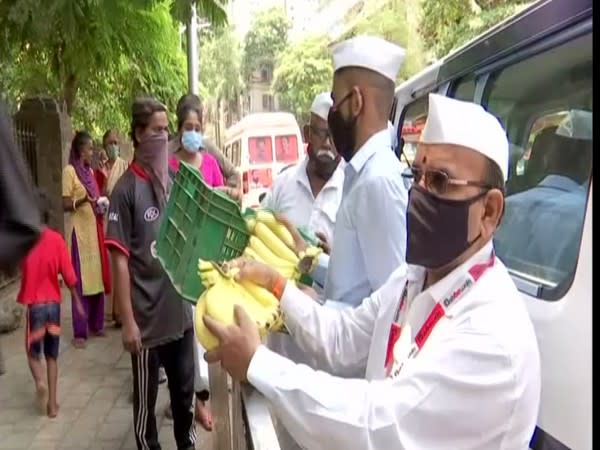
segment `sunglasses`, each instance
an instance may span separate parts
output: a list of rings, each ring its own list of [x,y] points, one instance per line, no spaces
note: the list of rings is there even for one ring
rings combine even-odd
[[[493,189],[493,186],[482,182],[451,178],[448,173],[437,169],[425,168],[417,167],[413,165],[413,166],[407,168],[402,175],[403,178],[411,180],[413,184],[419,184],[423,181],[424,186],[428,191],[437,195],[444,195],[448,190],[450,186],[474,186],[488,190]]]

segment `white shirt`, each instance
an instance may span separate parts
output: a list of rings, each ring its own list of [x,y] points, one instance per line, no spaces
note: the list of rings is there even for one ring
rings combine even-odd
[[[308,161],[308,156],[296,166],[281,173],[263,200],[262,206],[282,214],[297,227],[307,228],[313,232],[323,232],[326,236],[330,245],[333,243],[333,238],[336,216],[342,197],[342,191],[344,180],[343,162],[341,162],[315,198],[313,194],[306,170]]]
[[[384,364],[390,330],[406,280],[408,284],[406,316],[413,330],[418,330],[437,299],[441,301],[462,282],[470,266],[489,259],[493,245],[489,244],[446,277],[422,292],[424,270],[416,267],[400,267],[380,289],[364,300],[358,308],[334,309],[316,305],[291,284],[286,287],[281,302],[287,326],[299,345],[318,359],[320,367],[332,367],[337,373],[352,372],[354,367],[367,365],[366,379],[339,378],[294,363],[262,346],[255,353],[248,370],[248,380],[271,401],[276,414],[298,443],[308,449],[383,450],[393,449],[508,450],[527,449],[536,423],[540,397],[540,363],[536,337],[524,303],[505,267],[498,259],[464,295],[454,302],[433,330],[424,346],[414,359],[408,359],[396,378],[387,377]]]
[[[333,241],[333,235],[336,215],[341,201],[344,176],[343,162],[341,162],[315,198],[313,194],[307,172],[308,156],[296,166],[281,173],[260,205],[282,214],[297,227],[304,227],[314,232],[320,231],[326,234],[330,246]],[[269,336],[267,340],[270,349],[299,363],[307,364],[316,369],[314,361],[298,348],[289,336],[281,333],[274,333]]]
[[[322,255],[319,259],[319,264],[312,274],[313,279],[325,288],[324,298],[354,306],[359,305],[362,300],[384,284],[394,269],[405,263],[406,233],[406,212],[408,197],[408,191],[402,177],[404,167],[391,149],[390,134],[387,128],[375,134],[363,145],[346,166],[342,201],[337,214],[331,256]]]

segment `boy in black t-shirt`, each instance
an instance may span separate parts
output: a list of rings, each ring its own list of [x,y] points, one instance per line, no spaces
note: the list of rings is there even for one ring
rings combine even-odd
[[[165,205],[168,178],[167,165],[167,134],[168,120],[164,106],[152,99],[137,99],[133,106],[132,135],[136,155],[130,167],[117,183],[111,197],[106,244],[111,250],[115,300],[118,302],[123,321],[123,345],[131,353],[134,384],[134,429],[138,449],[160,449],[156,427],[155,408],[159,378],[159,366],[163,366],[167,375],[173,414],[175,439],[179,450],[195,448],[194,407],[194,342],[191,306],[180,298],[156,257],[156,239]]]

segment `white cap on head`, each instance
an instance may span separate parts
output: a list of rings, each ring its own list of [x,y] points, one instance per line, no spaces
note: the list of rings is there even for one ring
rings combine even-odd
[[[372,36],[358,36],[342,42],[334,46],[332,50],[334,72],[345,67],[359,67],[371,70],[382,75],[395,83],[400,68],[405,58],[405,49],[378,37]]]
[[[505,182],[508,177],[509,155],[509,143],[504,128],[496,117],[484,110],[482,106],[471,102],[460,101],[437,94],[429,94],[429,105],[428,116],[420,138],[420,143],[431,144],[447,144],[461,146],[477,151],[496,163],[501,170]]]
[[[310,112],[327,121],[329,112],[333,104],[330,92],[322,92],[324,93],[317,94],[312,104]]]

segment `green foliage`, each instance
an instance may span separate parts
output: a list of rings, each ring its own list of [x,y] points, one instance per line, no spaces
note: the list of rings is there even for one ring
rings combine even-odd
[[[39,94],[50,95],[64,103],[76,126],[100,133],[111,126],[127,130],[132,99],[139,94],[150,94],[165,102],[172,112],[178,99],[186,89],[186,60],[181,48],[178,25],[170,14],[183,11],[188,0],[1,0],[0,5],[0,88],[7,93],[13,107],[25,96]],[[200,0],[197,5],[199,11],[216,20],[226,20],[218,0]]]
[[[412,35],[407,19],[407,13],[414,13],[407,10],[406,0],[390,0],[383,2],[374,0],[364,2],[362,8],[353,12],[353,16],[349,18],[351,25],[341,39],[346,39],[358,35],[366,34],[379,36],[406,49],[406,58],[398,76],[398,82],[405,80],[420,70],[424,67],[424,58],[419,39]]]
[[[425,46],[430,49],[436,57],[441,57],[475,37],[482,32],[515,13],[531,3],[521,0],[472,0],[422,0],[422,13],[420,34],[422,35]]]
[[[200,40],[200,81],[203,98],[208,98],[216,102],[217,108],[222,101],[235,116],[238,112],[238,104],[243,85],[241,75],[241,52],[240,43],[233,31],[227,27],[223,27],[206,34]]]
[[[282,8],[272,8],[259,12],[254,19],[251,28],[245,37],[244,44],[244,54],[242,64],[242,72],[244,80],[247,82],[254,71],[259,69],[265,65],[273,66],[281,51],[286,48],[287,44],[288,34],[291,25]]]
[[[318,93],[331,90],[332,76],[333,71],[330,52],[327,46],[327,39],[323,36],[313,36],[292,45],[280,56],[274,76],[273,87],[274,92],[278,94],[281,107],[295,114],[299,123],[306,123],[309,118],[311,105],[314,98]]]

